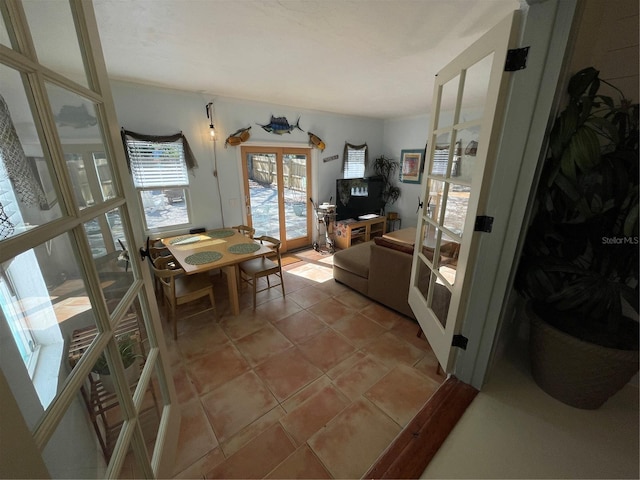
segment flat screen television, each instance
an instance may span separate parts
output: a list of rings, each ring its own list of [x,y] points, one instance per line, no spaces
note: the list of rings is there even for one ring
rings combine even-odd
[[[368,178],[345,179],[338,179],[336,182],[336,220],[341,220],[352,218],[357,220],[359,216],[369,214],[379,214],[383,206],[382,194],[383,186],[383,182],[381,177],[366,177]]]

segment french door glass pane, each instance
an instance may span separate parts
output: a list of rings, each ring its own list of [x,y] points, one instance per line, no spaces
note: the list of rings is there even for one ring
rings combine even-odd
[[[0,44],[1,44],[9,48],[11,48],[10,40],[9,37],[5,22],[1,15],[0,16]]]
[[[429,216],[434,222],[438,222],[441,216],[442,203],[442,199],[444,191],[445,186],[445,182],[429,179],[429,193],[428,206],[427,211]]]
[[[54,114],[57,130],[64,153],[78,207],[82,209],[102,202],[103,198],[95,168],[94,160],[89,152],[84,153],[78,152],[77,144],[88,144],[97,145],[100,151],[106,151],[99,126],[95,104],[74,93],[52,84],[47,83],[46,87]]]
[[[65,413],[45,447],[42,453],[42,457],[52,478],[105,478],[107,463],[97,443],[95,430],[92,420],[96,422],[97,428],[101,428],[102,419],[99,415],[94,418],[87,414],[86,401],[83,395],[88,395],[90,391],[88,385],[83,388],[83,392],[78,394]]]
[[[140,425],[149,462],[152,457],[159,429],[163,403],[160,388],[157,372],[153,365],[149,365],[152,367],[152,374],[151,379],[148,385],[143,385],[139,384],[138,388],[142,391],[139,392],[140,398],[137,408]]]
[[[451,292],[436,275],[435,273],[432,273],[431,278],[430,290],[432,290],[428,305],[443,328],[446,327],[448,314],[451,298]]]
[[[476,156],[479,145],[478,140],[480,136],[480,125],[466,128],[458,131],[457,136],[460,146],[458,158],[458,167],[456,171],[455,180],[458,182],[470,184],[476,167]]]
[[[104,361],[96,363],[84,382],[79,394],[83,411],[75,412],[89,418],[92,426],[92,440],[95,455],[102,457],[105,463],[109,461],[126,416],[116,392],[111,360],[104,367]],[[133,399],[138,395],[136,390],[140,390],[140,402],[138,410],[140,420],[148,413],[153,435],[152,439],[156,439],[159,422],[161,401],[155,391],[150,390],[152,383],[141,387],[140,376],[150,352],[147,333],[140,315],[140,306],[137,299],[128,312],[119,322],[115,330],[115,342],[120,352],[130,350],[133,354],[133,363],[125,363],[125,355],[121,356],[125,377],[129,387],[129,395]],[[95,328],[88,327],[73,331],[71,346],[72,350],[83,350],[92,342],[97,333]],[[148,392],[149,400],[145,399]]]
[[[451,135],[450,131],[445,133],[442,133],[436,137],[436,141],[433,162],[430,169],[429,175],[441,177],[445,177],[449,168],[450,158],[450,149]]]
[[[290,239],[304,237],[308,236],[307,227],[307,197],[306,193],[307,187],[307,165],[308,159],[306,154],[284,154],[283,159],[284,199],[286,238]]]
[[[458,75],[442,86],[439,117],[437,119],[436,129],[441,129],[445,127],[453,125],[454,117],[453,115],[455,110],[456,103],[459,85],[460,76]]]
[[[74,331],[85,328],[95,328],[96,321],[85,283],[81,274],[82,269],[74,254],[68,234],[63,234],[48,241],[32,250],[28,250],[0,265],[3,287],[0,291],[0,304],[2,316],[2,364],[4,373],[11,372],[8,379],[20,404],[26,407],[24,413],[28,425],[33,426],[56,395],[60,387],[85,351],[73,351],[66,346]],[[22,340],[8,333],[6,326],[11,323],[26,334],[34,343],[28,345],[30,355],[26,361],[21,361],[18,343]]]
[[[471,191],[470,187],[454,184],[453,183],[449,185],[448,193],[446,199],[446,203],[444,215],[443,226],[455,234],[462,235],[468,207],[470,191]]]
[[[255,154],[251,153],[246,156],[249,187],[252,226],[255,230],[255,236],[267,235],[280,238],[279,226],[277,160],[275,153],[265,153]]]
[[[108,200],[116,197],[117,192],[113,180],[113,176],[110,163],[108,161],[104,152],[94,152],[92,153],[95,169],[100,186],[103,200]]]
[[[103,293],[110,313],[115,309],[121,299],[134,282],[133,270],[130,266],[126,242],[123,236],[122,230],[121,217],[119,209],[115,209],[104,215],[99,216],[84,224],[84,228],[91,247],[96,267],[100,280]],[[116,230],[112,230],[111,225],[116,226]]]
[[[39,63],[50,68],[85,87],[89,86],[77,37],[75,25],[70,7],[69,2],[59,1],[43,2],[39,0],[23,0],[24,10],[29,24]],[[55,25],[56,36],[52,38],[51,25]]]
[[[53,185],[50,165],[44,157],[40,139],[36,129],[31,110],[20,74],[15,70],[0,64],[0,132],[0,209],[0,241],[24,232],[34,227],[60,218],[62,214],[56,191]]]
[[[491,69],[493,62],[493,52],[466,70],[464,89],[462,97],[459,123],[469,122],[477,120],[481,120],[483,115],[489,83]]]

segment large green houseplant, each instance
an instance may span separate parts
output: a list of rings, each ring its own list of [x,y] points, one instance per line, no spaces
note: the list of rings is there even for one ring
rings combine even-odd
[[[632,105],[620,92],[617,100],[597,93],[603,81],[595,68],[587,68],[572,76],[568,88],[568,105],[557,117],[550,135],[549,148],[534,201],[533,210],[516,279],[516,288],[529,300],[529,313],[532,320],[531,343],[532,355],[547,355],[541,359],[532,357],[533,376],[542,388],[566,403],[583,408],[597,408],[612,394],[627,383],[638,367],[638,104]],[[592,351],[604,352],[609,359],[606,366],[590,364],[583,354],[575,354],[564,343],[552,347],[542,342],[539,328],[546,328],[556,340],[567,335],[575,344]],[[615,375],[619,377],[613,383],[612,392],[605,392],[599,381]],[[624,359],[626,368],[609,363],[612,357]],[[582,372],[563,372],[572,363],[581,368]],[[564,392],[570,382],[579,386],[577,392]],[[576,377],[589,373],[596,377],[583,382]],[[598,398],[589,398],[597,390]]]
[[[391,158],[382,155],[374,160],[373,167],[375,174],[381,178],[383,182],[383,186],[381,194],[383,205],[381,214],[386,210],[387,205],[395,203],[398,199],[401,193],[400,188],[392,183],[392,179],[395,178],[395,173],[399,168],[399,163]]]

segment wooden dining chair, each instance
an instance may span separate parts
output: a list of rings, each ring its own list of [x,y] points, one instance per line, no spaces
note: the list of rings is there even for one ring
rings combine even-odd
[[[185,304],[204,297],[208,296],[211,303],[211,308],[216,311],[215,301],[213,289],[209,276],[206,274],[185,275],[183,268],[176,268],[178,265],[173,256],[158,256],[152,264],[152,268],[156,277],[160,282],[162,289],[163,296],[167,303],[167,307],[169,315],[169,319],[172,323],[174,339],[177,339],[177,325],[176,312],[177,306]]]
[[[281,241],[277,239],[269,236],[261,236],[256,238],[261,244],[269,246],[273,250],[273,254],[260,257],[245,261],[239,264],[240,280],[245,282],[252,286],[253,290],[253,308],[256,309],[256,294],[273,287],[281,286],[283,296],[285,296],[285,291],[282,270],[282,266],[280,250]],[[267,286],[259,290],[257,288],[258,279],[266,277]],[[271,284],[269,276],[274,275],[280,278],[280,283],[275,284]]]
[[[255,229],[249,226],[243,225],[238,225],[230,228],[237,231],[243,235],[253,239],[255,233]]]

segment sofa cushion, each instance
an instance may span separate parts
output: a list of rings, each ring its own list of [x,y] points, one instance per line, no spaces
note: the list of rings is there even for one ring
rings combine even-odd
[[[390,248],[404,253],[413,254],[413,247],[409,245],[403,244],[389,240],[383,237],[375,237],[374,240],[375,244],[384,247]]]
[[[369,277],[369,270],[371,251],[370,247],[372,242],[365,242],[337,252],[333,255],[333,265],[354,274],[360,277],[367,278]]]

